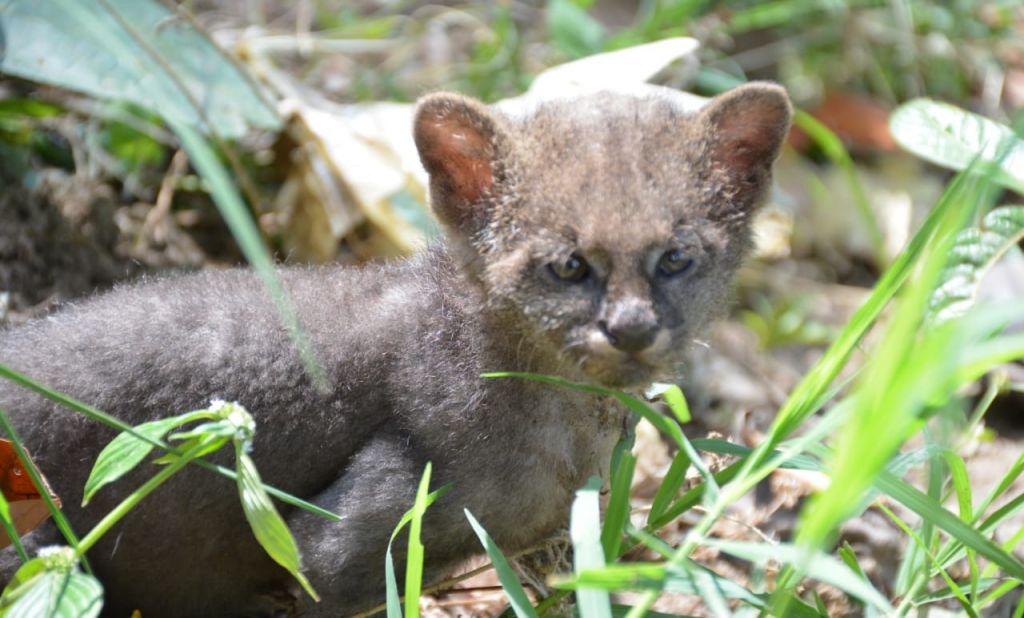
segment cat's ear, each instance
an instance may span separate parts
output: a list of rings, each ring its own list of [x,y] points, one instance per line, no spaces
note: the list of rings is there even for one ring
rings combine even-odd
[[[765,82],[753,82],[734,89],[715,98],[707,104],[701,113],[708,131],[709,155],[712,165],[741,181],[756,182],[766,175],[775,159],[789,129],[792,113],[789,99],[784,89],[778,85]]]
[[[488,214],[486,197],[492,195],[501,172],[501,159],[506,141],[500,127],[488,110],[478,101],[457,94],[437,93],[425,97],[419,102],[414,121],[414,138],[422,163],[429,174],[432,206],[436,214],[443,222],[464,232],[471,233],[481,227]]]

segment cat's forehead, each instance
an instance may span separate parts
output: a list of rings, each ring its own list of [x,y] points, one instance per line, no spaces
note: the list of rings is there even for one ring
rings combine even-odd
[[[511,126],[520,161],[517,186],[524,203],[519,205],[528,219],[545,228],[563,226],[576,230],[581,242],[604,243],[627,237],[643,244],[651,237],[665,237],[679,221],[700,211],[700,133],[693,116],[664,98],[621,95],[607,93],[585,97],[573,102],[553,102],[538,106],[532,114],[515,119]]]

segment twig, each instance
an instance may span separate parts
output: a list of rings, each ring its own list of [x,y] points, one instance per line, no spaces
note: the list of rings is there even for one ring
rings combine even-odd
[[[143,239],[152,235],[155,240],[162,243],[164,234],[158,233],[155,229],[159,222],[166,219],[173,199],[177,184],[185,173],[188,160],[184,149],[178,149],[171,160],[167,174],[163,178],[154,206],[145,217],[141,231]],[[167,224],[174,225],[173,219]]]

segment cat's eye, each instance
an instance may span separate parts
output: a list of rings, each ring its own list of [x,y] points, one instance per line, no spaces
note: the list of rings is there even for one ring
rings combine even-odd
[[[553,262],[548,264],[549,271],[556,277],[561,280],[568,282],[579,282],[586,278],[589,273],[589,267],[586,261],[580,256],[574,253],[565,260],[560,262]]]
[[[681,249],[674,249],[663,254],[659,260],[657,267],[658,272],[664,276],[672,276],[679,275],[689,270],[695,261],[690,257]]]

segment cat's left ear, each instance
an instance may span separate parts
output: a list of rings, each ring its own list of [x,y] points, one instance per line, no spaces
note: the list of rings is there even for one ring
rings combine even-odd
[[[792,116],[791,105],[786,91],[778,85],[766,82],[753,82],[736,88],[713,99],[701,112],[706,126],[709,145],[709,155],[713,166],[740,180],[757,182],[768,173],[788,132]]]
[[[451,93],[436,93],[420,99],[414,119],[414,138],[422,162],[430,177],[430,188],[432,208],[441,221],[469,235],[483,226],[488,216],[488,197],[494,194],[503,172],[502,163],[508,141],[497,120],[484,105],[474,99]]]

